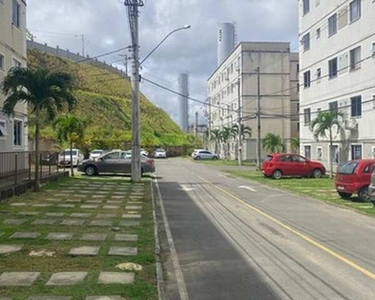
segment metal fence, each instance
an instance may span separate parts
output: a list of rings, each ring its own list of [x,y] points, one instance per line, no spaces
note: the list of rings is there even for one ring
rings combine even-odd
[[[36,156],[35,152],[0,152],[0,187],[14,186],[26,181],[30,181],[35,179],[35,160]],[[48,177],[55,173],[59,172],[58,159],[58,152],[40,152],[40,166],[39,170],[40,178]]]

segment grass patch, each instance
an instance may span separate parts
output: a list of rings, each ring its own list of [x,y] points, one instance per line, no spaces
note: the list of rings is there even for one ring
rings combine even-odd
[[[29,296],[41,295],[46,296],[70,296],[75,300],[83,300],[92,295],[120,295],[127,299],[157,299],[155,266],[153,220],[150,187],[150,181],[144,181],[142,186],[131,184],[129,178],[122,177],[104,176],[88,178],[82,175],[75,178],[69,178],[49,184],[38,193],[29,192],[18,197],[14,197],[0,206],[0,230],[3,234],[0,238],[0,244],[23,244],[23,250],[6,255],[0,255],[0,272],[41,272],[40,278],[30,287],[0,287],[0,295],[4,297],[11,297],[15,300],[28,299]],[[115,228],[122,220],[121,215],[127,213],[125,206],[134,192],[143,203],[142,216],[139,226],[121,227],[119,231],[113,231],[111,227],[100,227],[86,226],[93,220],[97,220],[96,215],[100,213],[111,214],[117,214],[116,218],[111,219]],[[101,285],[97,283],[100,271],[124,272],[115,268],[119,263],[131,262],[143,265],[143,270],[135,274],[135,281],[133,285]],[[82,283],[72,286],[45,286],[53,272],[73,272],[84,271],[89,273]],[[100,208],[94,209],[83,209],[78,206],[92,200],[103,200],[102,206],[109,200],[117,200],[118,195],[123,196],[121,209],[113,210]],[[94,257],[72,257],[68,254],[70,249],[78,246],[100,246],[99,256]],[[108,250],[113,246],[138,248],[138,256],[108,256]],[[52,241],[44,239],[50,232],[65,232],[74,233],[71,241]],[[9,239],[16,232],[41,232],[40,238],[31,240]],[[80,241],[82,233],[106,233],[108,238],[104,241]],[[138,242],[131,242],[115,241],[113,236],[118,233],[138,234]],[[65,226],[59,224],[65,219],[74,219],[85,220],[85,226]],[[29,257],[31,250],[37,251],[44,250],[55,252],[54,257]],[[35,219],[57,219],[56,223],[52,225],[31,225]],[[26,223],[17,226],[3,224],[5,219],[26,219]],[[53,218],[45,216],[45,212],[67,213],[62,218]],[[73,218],[68,215],[74,213],[91,213],[90,218]],[[39,216],[23,216],[18,213],[23,212],[38,212]],[[53,207],[33,207],[37,203],[52,203]],[[57,204],[75,204],[76,208],[60,208]],[[10,204],[26,202],[27,206],[15,207]],[[72,199],[81,200],[81,203],[70,203]],[[51,202],[50,199],[59,199],[59,203]],[[103,198],[94,198],[94,194],[104,196]],[[139,196],[140,189],[143,195]]]
[[[260,172],[254,171],[239,171],[227,171],[229,174],[261,183],[266,185],[295,193],[335,204],[344,207],[353,209],[357,211],[368,215],[375,216],[375,206],[371,203],[360,202],[358,198],[353,196],[351,199],[347,200],[342,199],[337,193],[334,186],[334,179],[326,178],[317,179],[307,178],[284,178],[280,180],[274,180],[269,178],[265,178]]]

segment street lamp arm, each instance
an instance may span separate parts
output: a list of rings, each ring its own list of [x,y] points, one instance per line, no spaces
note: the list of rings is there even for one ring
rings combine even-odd
[[[171,32],[166,36],[163,39],[160,43],[158,43],[156,47],[140,62],[139,66],[140,66],[156,51],[171,35],[178,31],[188,29],[192,26],[189,25],[186,25],[182,27],[174,30]]]

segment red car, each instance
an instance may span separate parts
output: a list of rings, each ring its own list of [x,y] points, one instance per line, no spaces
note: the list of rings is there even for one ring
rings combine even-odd
[[[321,178],[326,172],[324,165],[318,162],[311,161],[299,155],[293,154],[275,154],[271,155],[268,155],[262,165],[262,171],[265,177],[271,177],[275,179],[280,179],[284,176],[303,177],[308,177]]]
[[[367,160],[362,160],[350,161],[342,165],[338,169],[337,174],[335,180],[335,186],[338,193],[343,199],[348,199],[354,194],[358,194],[359,199],[362,201],[367,201],[369,197],[368,192],[368,188],[371,182],[371,176],[373,171],[375,167],[375,160],[371,159]]]

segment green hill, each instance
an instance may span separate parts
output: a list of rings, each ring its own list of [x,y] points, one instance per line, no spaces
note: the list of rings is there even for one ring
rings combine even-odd
[[[87,64],[74,62],[49,55],[32,49],[28,54],[28,68],[34,68],[41,66],[56,70],[68,72],[75,76],[77,83],[77,88],[75,92],[78,102],[74,114],[87,120],[88,124],[83,147],[87,149],[102,148],[108,149],[130,147],[131,143],[131,89],[130,82],[119,75]],[[172,120],[166,112],[152,104],[145,96],[141,94],[141,147],[150,148],[161,146],[167,147],[176,146],[191,146],[191,136],[185,134]],[[54,139],[54,133],[50,122],[44,121],[42,129],[42,137],[48,139]],[[32,125],[32,116],[30,116],[30,128]],[[31,127],[30,133],[34,132]]]

